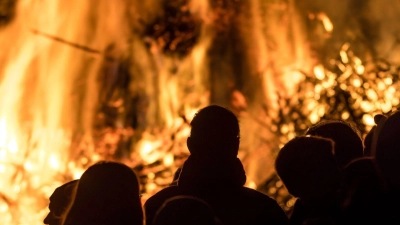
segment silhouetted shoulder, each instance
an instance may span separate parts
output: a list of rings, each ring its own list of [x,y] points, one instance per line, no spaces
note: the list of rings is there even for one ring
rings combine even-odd
[[[251,210],[256,214],[255,217],[260,219],[260,221],[256,221],[256,224],[288,224],[288,219],[282,208],[279,205],[274,199],[256,190],[245,187],[243,187],[242,191],[244,200],[246,198],[248,202],[247,204],[250,210]]]
[[[165,188],[154,195],[147,200],[144,205],[145,212],[146,218],[146,224],[147,224],[151,225],[158,209],[161,207],[164,202],[165,201],[170,198],[179,195],[184,194],[178,186],[172,186]]]
[[[143,224],[143,211],[139,193],[139,183],[135,173],[131,168],[121,163],[106,161],[101,161],[89,167],[82,175],[77,185],[74,198],[65,216],[65,224],[77,225],[80,224],[84,225],[95,224],[102,225],[121,224]]]
[[[235,190],[226,189],[225,193],[213,193],[212,189],[208,194],[201,194],[193,192],[180,188],[177,186],[172,186],[162,190],[147,200],[144,206],[146,215],[147,224],[152,224],[152,221],[157,211],[162,205],[164,201],[174,196],[181,195],[190,195],[202,198],[210,204],[216,211],[217,216],[227,224],[250,224],[255,225],[259,224],[280,225],[288,224],[288,218],[275,200],[264,194],[255,190],[245,187]]]

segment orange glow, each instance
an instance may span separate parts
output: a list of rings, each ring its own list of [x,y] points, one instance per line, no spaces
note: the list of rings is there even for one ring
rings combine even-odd
[[[326,77],[325,76],[324,69],[322,65],[319,65],[314,67],[314,72],[317,79],[322,80]]]
[[[393,111],[400,103],[400,86],[390,69],[377,71],[377,63],[371,66],[370,58],[352,51],[353,39],[341,39],[339,45],[331,40],[341,28],[334,23],[335,18],[324,12],[310,13],[308,19],[316,21],[324,39],[311,43],[314,37],[293,1],[229,1],[234,5],[226,7],[218,1],[188,0],[188,5],[177,10],[186,10],[184,15],[191,15],[199,28],[199,33],[185,54],[176,53],[180,41],[198,33],[185,33],[165,19],[151,27],[164,28],[166,33],[156,38],[144,32],[156,17],[162,17],[164,10],[158,0],[135,1],[109,0],[18,0],[14,19],[0,29],[0,224],[40,224],[47,213],[48,200],[55,188],[72,179],[79,179],[87,167],[101,160],[117,160],[137,169],[141,182],[143,201],[170,183],[175,172],[189,154],[185,141],[190,134],[190,123],[197,111],[211,103],[229,107],[238,115],[242,132],[239,156],[243,161],[248,178],[247,187],[258,188],[273,172],[273,159],[277,150],[301,131],[329,116],[331,106],[343,107],[336,118],[350,119],[354,116],[350,108],[324,100],[345,91],[347,100],[360,113],[361,123],[368,129],[374,125],[373,114]],[[336,56],[326,62],[318,58],[314,48],[328,51],[325,45],[335,46]],[[271,194],[279,194],[283,183],[279,181],[267,191]],[[182,34],[170,42],[169,54],[164,49],[167,36]],[[295,201],[289,200],[284,207],[292,207]],[[119,80],[121,74],[128,74],[123,81]],[[301,118],[304,123],[297,125]]]

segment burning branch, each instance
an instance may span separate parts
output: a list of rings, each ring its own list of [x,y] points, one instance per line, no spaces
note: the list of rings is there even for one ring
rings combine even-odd
[[[75,42],[68,41],[62,38],[52,35],[45,33],[36,29],[30,29],[30,30],[33,34],[41,36],[49,39],[69,46],[83,51],[91,54],[94,56],[100,55],[104,56],[105,59],[111,61],[115,61],[116,59],[108,55],[101,51],[82,45],[74,43]]]

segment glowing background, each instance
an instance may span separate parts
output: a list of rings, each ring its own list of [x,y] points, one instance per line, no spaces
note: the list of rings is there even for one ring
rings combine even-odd
[[[389,112],[399,105],[400,27],[397,16],[400,12],[400,2],[385,0],[352,1],[236,0],[209,1],[205,0],[140,1],[136,0],[68,0],[5,0],[0,6],[0,224],[40,224],[47,212],[48,199],[54,188],[65,182],[79,177],[85,168],[101,159],[116,160],[123,162],[135,169],[141,180],[144,200],[171,181],[173,173],[187,156],[186,139],[190,131],[188,123],[198,108],[214,103],[233,109],[241,121],[241,138],[240,157],[245,166],[248,178],[248,186],[255,188],[263,184],[273,173],[273,159],[279,146],[322,118],[341,118],[357,122],[364,133],[373,125],[372,115],[378,112]]]

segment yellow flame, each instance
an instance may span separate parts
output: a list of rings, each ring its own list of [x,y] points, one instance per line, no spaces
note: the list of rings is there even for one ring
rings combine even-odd
[[[321,65],[317,65],[319,66],[315,66],[314,69],[314,73],[317,79],[322,80],[326,77],[325,76],[324,67]]]
[[[378,90],[382,91],[382,90],[386,89],[386,86],[384,82],[380,81],[379,80],[378,84],[377,88],[378,86]]]
[[[343,120],[347,120],[348,119],[350,115],[349,112],[346,111],[342,113],[341,117]]]
[[[163,154],[159,151],[157,151],[158,146],[159,148],[160,143],[154,140],[155,141],[145,140],[146,139],[142,140],[138,143],[139,153],[141,157],[146,163],[150,164],[154,162],[159,159],[162,155]]]
[[[287,201],[286,205],[288,206],[286,207],[290,207],[294,206],[294,205],[296,201],[296,200],[297,199],[293,198],[289,200],[290,201]]]
[[[398,105],[400,103],[400,99],[398,98],[393,98],[392,101],[392,105]]]
[[[153,145],[152,142],[146,141],[142,143],[142,145],[141,150],[140,150],[143,155],[146,155],[151,153],[153,149]]]
[[[0,212],[6,212],[9,208],[7,204],[4,203],[0,205]]]
[[[84,170],[82,169],[75,169],[77,170],[73,171],[73,179],[80,179],[80,178],[84,172]]]
[[[284,134],[285,134],[289,132],[289,128],[288,125],[284,124],[281,126],[281,133]]]
[[[330,33],[333,31],[333,25],[331,21],[327,15],[324,13],[322,12],[318,14],[318,19],[322,21],[324,27],[327,32]]]
[[[362,74],[364,73],[365,69],[363,65],[356,65],[355,67],[356,73],[361,75]]]
[[[361,59],[355,56],[354,55],[353,60],[356,66],[357,65],[362,65],[362,63]]]
[[[376,101],[378,99],[378,95],[377,94],[374,90],[370,89],[366,91],[366,94],[369,99],[373,101]]]
[[[250,181],[246,183],[246,187],[253,189],[256,189],[257,187],[256,183],[254,181]]]
[[[362,83],[362,80],[358,78],[354,78],[356,79],[353,79],[353,86],[357,87],[361,87]]]
[[[362,101],[360,106],[363,111],[366,112],[367,112],[367,113],[372,111],[374,107],[373,104],[369,103],[371,102],[366,101]]]
[[[371,126],[375,125],[374,118],[373,119],[372,115],[366,114],[364,114],[362,118],[364,124],[365,124],[369,126]]]
[[[385,77],[384,82],[386,85],[391,85],[393,82],[394,81],[390,78],[386,78]]]
[[[310,115],[309,118],[311,123],[314,124],[318,122],[320,118],[319,117],[317,113],[318,112],[313,111]]]
[[[11,153],[17,153],[18,149],[18,145],[16,140],[15,137],[12,137],[8,145],[8,148]]]
[[[28,171],[32,171],[33,170],[33,166],[31,162],[28,161],[24,163],[24,168]]]
[[[157,185],[154,183],[150,183],[146,184],[146,189],[148,192],[152,192],[157,189]]]
[[[188,108],[186,109],[185,110],[185,117],[190,121],[191,121],[199,110],[199,108]]]
[[[342,62],[346,64],[347,63],[349,62],[349,58],[348,57],[347,52],[350,46],[350,44],[349,43],[345,43],[342,47],[339,53],[341,58]],[[343,72],[343,69],[342,70]]]
[[[5,119],[4,117],[1,117],[0,122],[0,148],[2,148],[6,147],[7,135],[7,129]]]
[[[54,154],[50,156],[49,161],[49,165],[54,169],[58,169],[59,167],[59,163],[56,156]]]
[[[174,157],[172,153],[170,153],[166,155],[163,160],[164,165],[168,167],[172,165],[174,161]]]
[[[387,113],[391,111],[392,110],[392,106],[391,102],[386,102],[382,104],[381,105],[381,109],[383,113]]]

